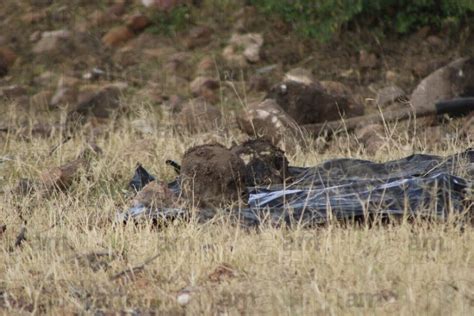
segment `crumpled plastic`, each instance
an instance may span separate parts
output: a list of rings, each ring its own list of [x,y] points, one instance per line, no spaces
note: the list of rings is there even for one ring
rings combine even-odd
[[[372,217],[388,218],[404,216],[440,219],[446,219],[451,215],[472,215],[474,203],[474,149],[469,149],[464,152],[446,157],[432,155],[416,154],[404,158],[383,163],[378,163],[365,160],[343,158],[330,160],[314,167],[290,167],[291,181],[284,184],[277,184],[267,187],[248,187],[247,207],[226,210],[231,214],[237,216],[240,222],[251,225],[269,221],[273,223],[296,223],[323,224],[330,220],[353,219]],[[118,220],[125,221],[131,219],[147,218],[167,220],[188,214],[187,209],[153,209],[138,206],[118,214]],[[152,181],[154,177],[141,177],[143,167],[139,166],[133,179],[146,179],[140,183],[144,186],[146,181]],[[167,185],[177,196],[180,191],[179,178]],[[201,212],[209,217],[209,212]],[[138,191],[141,186],[134,186]]]

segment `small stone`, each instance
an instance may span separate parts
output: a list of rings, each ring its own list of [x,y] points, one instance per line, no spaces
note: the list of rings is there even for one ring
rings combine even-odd
[[[33,48],[33,52],[37,54],[47,53],[58,50],[60,47],[60,45],[71,37],[71,33],[67,30],[56,30],[54,31],[42,32],[41,38],[35,45]]]
[[[79,169],[85,166],[86,162],[82,159],[77,159],[58,167],[53,168],[43,172],[40,176],[40,183],[43,185],[46,192],[49,193],[56,190],[64,191],[68,189],[72,184],[74,180],[77,176]]]
[[[294,81],[299,82],[305,84],[310,84],[315,82],[315,79],[310,70],[302,68],[294,68],[289,71],[285,74],[284,79],[286,81]]]
[[[444,46],[444,42],[438,37],[434,35],[430,35],[432,36],[428,36],[426,40],[430,46],[432,46],[434,48],[438,48],[438,49],[443,47]]]
[[[187,38],[185,42],[186,47],[189,49],[193,49],[197,47],[204,46],[210,43],[212,39],[213,30],[210,28],[206,26],[195,26],[190,30]]]
[[[220,85],[218,81],[211,78],[210,77],[198,76],[190,83],[190,89],[193,95],[196,96],[201,96],[205,95],[208,91],[208,90],[213,91],[218,89]]]
[[[39,31],[35,31],[30,35],[29,40],[32,42],[36,42],[41,39],[41,32]]]
[[[142,31],[146,28],[151,25],[151,21],[146,15],[140,14],[135,14],[128,18],[126,24],[129,29],[137,33]]]
[[[177,6],[182,3],[182,0],[141,0],[142,4],[146,7],[150,7],[155,8],[161,11],[169,11],[176,7]]]
[[[363,68],[375,68],[377,65],[378,61],[377,57],[374,53],[370,53],[365,50],[361,50],[359,53],[359,65]]]
[[[176,298],[177,302],[180,306],[184,306],[190,303],[190,302],[192,298],[192,292],[190,289],[184,288],[178,292]],[[142,0],[144,1],[146,0]]]
[[[196,68],[196,75],[201,76],[205,76],[210,74],[215,70],[216,64],[213,58],[206,56],[199,62]]]
[[[398,79],[399,75],[396,72],[389,70],[385,73],[385,79],[389,82],[394,82]]]
[[[320,83],[323,87],[329,94],[338,95],[348,96],[352,96],[353,92],[351,88],[344,84],[340,82],[334,81],[321,81]]]
[[[376,104],[382,107],[386,106],[392,103],[401,101],[406,97],[406,93],[400,88],[396,86],[389,86],[378,91],[377,93],[376,100]]]
[[[255,63],[260,61],[260,50],[263,44],[263,36],[258,33],[248,33],[246,34],[233,34],[228,45],[224,49],[222,54],[225,60],[233,65],[243,67],[250,63]]]
[[[107,46],[110,47],[116,47],[126,42],[132,38],[133,38],[134,34],[128,27],[124,26],[120,26],[113,28],[106,33],[102,38],[102,43]]]

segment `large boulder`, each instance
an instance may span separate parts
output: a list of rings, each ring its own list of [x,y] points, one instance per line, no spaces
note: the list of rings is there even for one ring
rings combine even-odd
[[[432,73],[420,82],[413,92],[410,99],[413,106],[416,110],[421,110],[432,109],[435,104],[440,101],[447,100],[458,97],[474,96],[474,58],[462,58],[456,60]]]
[[[194,147],[188,150],[183,156],[181,171],[183,192],[186,198],[199,206],[216,206],[238,200],[241,194],[245,192],[244,180],[245,170],[245,166],[242,160],[234,153],[220,144],[208,144]]]

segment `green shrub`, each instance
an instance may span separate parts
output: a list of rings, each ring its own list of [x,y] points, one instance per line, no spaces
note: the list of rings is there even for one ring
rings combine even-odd
[[[323,41],[328,40],[344,26],[352,22],[364,23],[375,20],[383,29],[400,33],[407,33],[423,26],[428,25],[439,28],[446,22],[458,26],[474,13],[474,0],[251,0],[250,2],[268,14],[277,14],[293,25],[297,32],[308,37],[315,37]]]
[[[156,34],[165,34],[169,35],[177,32],[185,28],[189,23],[190,14],[190,10],[188,6],[182,5],[175,8],[168,12],[163,12],[155,10],[153,14],[150,18],[153,23],[151,27],[147,29],[147,31]]]

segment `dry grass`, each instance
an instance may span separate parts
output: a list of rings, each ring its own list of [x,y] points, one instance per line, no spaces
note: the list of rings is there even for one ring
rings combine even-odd
[[[471,226],[461,228],[454,225],[422,223],[367,227],[341,227],[337,224],[315,229],[261,227],[247,230],[221,219],[203,224],[193,222],[174,222],[165,227],[153,228],[148,225],[117,225],[112,222],[117,210],[126,207],[123,191],[132,173],[137,160],[161,179],[171,181],[174,172],[163,163],[167,158],[178,159],[187,147],[213,139],[228,144],[242,137],[232,132],[220,132],[197,136],[174,136],[161,127],[151,134],[140,134],[129,119],[123,119],[114,131],[97,139],[104,152],[66,193],[58,193],[48,198],[35,195],[28,198],[15,197],[7,192],[0,195],[0,222],[8,228],[0,236],[0,309],[4,314],[39,313],[56,314],[70,313],[191,314],[376,314],[471,314],[474,310],[474,232]],[[0,139],[0,180],[3,188],[13,186],[20,177],[35,178],[40,171],[72,159],[81,151],[86,141],[86,136],[77,136],[49,156],[50,149],[60,142],[60,137],[24,141],[12,135]],[[396,137],[387,129],[387,146],[371,158],[348,136],[343,134],[321,155],[315,149],[304,151],[298,149],[290,157],[291,163],[297,165],[313,165],[326,159],[345,156],[390,160],[424,150],[424,144],[413,140],[403,133]],[[454,138],[450,143],[442,144],[433,152],[443,155],[463,150],[474,144]],[[23,224],[26,219],[26,241],[14,248],[15,239]],[[137,115],[151,122],[155,119],[144,110]],[[184,301],[187,292],[192,299],[184,307],[178,303],[177,297]]]

